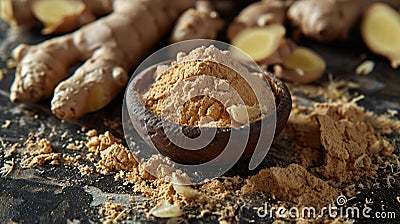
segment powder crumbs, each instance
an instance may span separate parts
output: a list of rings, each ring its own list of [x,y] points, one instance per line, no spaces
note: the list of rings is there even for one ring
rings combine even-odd
[[[175,184],[156,178],[147,171],[154,170],[162,177],[172,173],[170,161],[158,156],[153,157],[147,161],[137,161],[131,151],[123,145],[122,141],[108,132],[100,134],[95,130],[91,130],[86,133],[87,141],[76,146],[64,145],[75,153],[78,148],[82,158],[75,157],[70,159],[61,153],[54,152],[48,140],[30,136],[24,145],[24,149],[13,150],[24,155],[20,165],[25,168],[64,163],[71,163],[84,175],[100,174],[105,175],[114,175],[115,180],[120,180],[131,189],[131,194],[144,196],[152,199],[143,207],[127,207],[116,203],[108,202],[98,211],[103,223],[114,223],[130,219],[133,210],[143,210],[150,216],[183,216],[189,218],[200,218],[211,215],[218,216],[221,223],[226,222],[234,222],[238,209],[250,200],[251,196],[267,195],[279,200],[280,204],[320,208],[329,204],[340,194],[354,195],[355,186],[372,186],[372,180],[377,177],[377,169],[384,164],[388,167],[398,159],[393,142],[386,138],[386,134],[399,131],[399,121],[367,111],[357,105],[356,100],[321,103],[315,103],[313,107],[300,106],[295,98],[292,113],[281,139],[291,142],[294,152],[293,157],[295,162],[286,167],[271,167],[260,170],[258,174],[248,177],[221,177],[196,186],[189,186],[182,184]],[[185,179],[185,174],[176,171],[175,178]],[[387,182],[392,184],[391,177],[396,175],[393,171]],[[10,171],[5,169],[2,173]]]

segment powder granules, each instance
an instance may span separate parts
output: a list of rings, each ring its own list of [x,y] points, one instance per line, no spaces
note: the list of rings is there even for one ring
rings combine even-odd
[[[285,132],[286,138],[294,139],[293,146],[296,154],[294,159],[302,165],[292,164],[285,168],[274,167],[261,170],[258,174],[248,179],[241,191],[246,194],[263,191],[274,195],[280,199],[298,206],[312,206],[319,208],[328,204],[336,198],[338,194],[345,191],[347,187],[359,183],[370,185],[370,180],[375,177],[378,166],[372,161],[388,149],[387,140],[381,136],[382,130],[395,130],[386,127],[395,125],[399,121],[385,122],[381,123],[382,118],[365,111],[362,107],[357,106],[354,100],[350,102],[324,103],[315,103],[314,108],[294,107]]]
[[[99,134],[95,131],[88,131],[88,141],[80,152],[85,153],[96,168],[91,173],[115,174],[115,178],[123,180],[131,189],[130,193],[142,195],[151,198],[154,202],[150,207],[164,200],[172,204],[178,204],[184,213],[183,216],[191,218],[216,215],[222,220],[233,220],[236,211],[246,197],[252,194],[257,195],[263,192],[277,197],[282,203],[300,206],[312,206],[319,208],[330,203],[340,194],[361,184],[369,186],[370,179],[375,177],[379,155],[391,156],[394,146],[380,133],[388,133],[396,125],[398,121],[384,119],[366,111],[352,102],[342,102],[338,103],[319,103],[307,109],[295,105],[293,112],[284,135],[285,139],[291,140],[295,151],[294,160],[299,164],[292,164],[287,167],[272,167],[261,170],[257,175],[244,179],[239,177],[231,178],[224,177],[216,179],[198,186],[182,188],[151,176],[144,168],[159,170],[162,173],[169,173],[165,165],[169,162],[156,157],[146,162],[134,160],[130,151],[116,138],[110,133]],[[50,144],[43,142],[41,151],[46,154],[52,152]],[[34,153],[38,147],[25,150],[25,154]],[[133,208],[124,208],[123,217]],[[36,143],[34,138],[31,143]]]

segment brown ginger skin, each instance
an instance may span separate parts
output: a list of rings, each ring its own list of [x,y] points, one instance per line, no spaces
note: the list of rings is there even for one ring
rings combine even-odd
[[[52,112],[62,119],[74,119],[104,107],[119,93],[129,80],[127,74],[133,65],[144,52],[161,38],[171,25],[176,17],[183,11],[191,6],[194,2],[188,0],[184,1],[170,0],[144,0],[140,1],[126,0],[114,0],[112,6],[112,13],[67,35],[51,39],[35,46],[21,45],[14,50],[13,55],[18,63],[15,79],[11,88],[10,99],[14,102],[36,102],[50,97],[55,92],[51,104]],[[87,61],[78,68],[71,77],[65,80],[71,67],[82,61]]]
[[[239,13],[239,14],[230,25],[228,29],[227,34],[228,39],[232,41],[237,34],[244,29],[254,27],[263,27],[272,24],[276,23],[280,24],[284,24],[286,17],[286,11],[293,1],[269,0],[262,0],[249,5]]]
[[[173,30],[170,40],[171,43],[175,43],[181,41],[193,39],[216,39],[219,31],[223,28],[224,22],[219,16],[218,12],[216,12],[210,1],[204,0],[198,0],[194,9],[193,8],[189,9],[182,14],[179,18]]]
[[[9,0],[1,0],[0,3],[0,18],[7,22],[13,26],[21,26],[32,27],[36,25],[37,21],[33,14],[31,10],[31,5],[33,0],[23,0],[19,1]]]

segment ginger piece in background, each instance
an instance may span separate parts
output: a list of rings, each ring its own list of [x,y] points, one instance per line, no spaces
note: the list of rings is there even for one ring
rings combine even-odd
[[[315,52],[308,48],[302,47],[297,47],[295,51],[289,56],[283,60],[281,68],[275,66],[275,74],[280,78],[286,80],[304,84],[312,82],[318,80],[324,73],[326,68],[326,64],[324,60]]]
[[[283,25],[286,17],[286,11],[293,1],[263,0],[249,5],[238,14],[227,30],[227,36],[233,45],[244,51],[246,53],[258,63],[267,65],[281,62],[295,50],[296,46],[291,40],[285,38],[286,30]]]
[[[318,78],[322,75],[325,69],[325,64],[321,58],[309,49],[299,48],[290,40],[284,38],[286,30],[283,24],[285,23],[287,10],[292,7],[293,1],[263,0],[252,4],[242,10],[229,27],[227,35],[233,45],[244,51],[258,63],[266,65],[288,62],[290,65],[285,67],[280,73],[284,76],[289,76],[288,80],[297,79],[302,79],[305,83]],[[311,70],[306,68],[310,63],[305,64],[302,62],[310,62],[313,67]]]
[[[376,3],[371,5],[364,14],[361,25],[361,34],[363,39],[365,43],[371,51],[375,53],[383,56],[389,59],[393,68],[397,68],[400,63],[400,14],[393,9],[389,5],[381,3]]]
[[[111,12],[111,0],[96,1],[96,7],[94,4],[90,4],[90,0],[56,0],[58,1],[50,0],[2,0],[0,2],[1,18],[10,24],[14,27],[33,27],[41,22],[44,27],[42,34],[46,35],[48,34],[69,32],[95,20],[97,16],[102,16]]]
[[[35,26],[37,22],[31,10],[31,8],[32,0],[22,0],[18,1],[10,0],[1,0],[0,3],[0,18],[15,27],[22,26],[31,27]]]
[[[42,34],[61,33],[70,32],[76,28],[88,23],[94,21],[96,18],[81,0],[56,0],[58,1],[50,0],[33,0],[31,6],[33,15],[45,26],[42,31]]]
[[[292,1],[268,0],[262,0],[249,5],[245,8],[236,16],[234,20],[230,25],[227,31],[227,35],[228,39],[232,42],[236,35],[237,35],[243,30],[248,28],[259,27],[264,27],[273,24],[284,24],[286,17],[286,11],[290,5],[291,5]]]
[[[286,30],[284,26],[279,24],[273,24],[268,26],[262,27],[258,27],[248,28],[243,30],[235,36],[232,40],[232,45],[238,48],[248,54],[255,61],[260,64],[268,64],[276,60],[275,52],[278,52],[278,49],[286,44],[284,36],[285,36]]]
[[[400,7],[400,1],[396,0],[332,0],[328,1],[316,0],[301,0],[295,1],[289,0],[285,1],[275,0],[261,0],[250,5],[241,11],[229,27],[227,34],[229,40],[232,41],[237,34],[246,28],[257,27],[262,27],[277,23],[284,24],[287,20],[294,26],[304,35],[315,40],[322,42],[326,42],[348,38],[349,32],[354,27],[364,11],[372,4],[378,2],[383,2],[395,7]]]
[[[189,9],[182,14],[178,20],[173,30],[170,41],[171,43],[175,43],[181,41],[192,39],[216,39],[219,31],[224,27],[224,21],[220,18],[218,14],[214,9],[212,5],[209,1],[202,0],[198,0],[194,9],[193,8]]]
[[[289,8],[287,12],[287,17],[294,26],[298,27],[302,34],[315,40],[322,42],[326,42],[343,39],[347,39],[350,31],[354,27],[364,11],[366,9],[372,4],[376,2],[384,2],[394,6],[400,6],[400,1],[396,0],[386,0],[382,1],[374,0],[332,0],[328,1],[314,0],[300,0],[294,2]]]
[[[261,28],[257,27],[249,28],[243,30],[232,39],[232,44],[246,53],[259,64],[269,65],[274,64],[280,64],[283,66],[276,67],[275,72],[277,76],[286,80],[301,83],[310,83],[320,78],[324,73],[326,68],[326,64],[322,57],[310,49],[305,47],[299,47],[291,40],[284,38],[285,32],[284,26],[277,24],[273,24]]]

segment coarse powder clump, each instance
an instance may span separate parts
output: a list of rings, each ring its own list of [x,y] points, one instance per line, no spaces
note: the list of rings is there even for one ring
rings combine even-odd
[[[275,167],[263,169],[256,175],[249,178],[240,192],[247,194],[262,191],[274,195],[280,199],[298,206],[312,206],[316,208],[327,205],[332,201],[349,186],[356,183],[370,184],[370,180],[376,177],[377,165],[373,162],[373,158],[385,153],[390,146],[384,144],[388,141],[381,136],[375,124],[378,118],[365,111],[353,101],[326,103],[315,103],[313,108],[302,109],[295,104],[285,132],[287,138],[294,139],[293,146],[295,154],[295,159],[299,164],[292,163],[287,167]]]
[[[242,120],[237,119],[231,110],[241,106],[246,106],[250,122],[259,118],[267,109],[272,107],[268,104],[274,103],[273,95],[268,87],[263,86],[263,80],[260,75],[251,73],[234,59],[229,52],[219,50],[213,46],[207,48],[203,47],[195,49],[188,55],[181,53],[177,55],[177,61],[172,63],[171,66],[159,66],[156,72],[157,77],[155,82],[147,93],[146,98],[146,107],[159,116],[171,121],[186,125],[196,126],[201,125],[226,126],[231,126],[231,114],[235,122],[243,123]],[[258,91],[263,98],[262,102],[259,102],[256,91]],[[251,109],[256,107],[256,111]]]
[[[367,118],[363,109],[352,102],[346,103],[316,103],[311,113],[306,115],[302,113],[298,114],[294,111],[288,122],[288,130],[293,133],[303,147],[297,154],[303,164],[308,164],[314,167],[314,170],[328,180],[334,185],[339,186],[343,183],[348,183],[354,181],[360,181],[362,178],[367,179],[375,176],[377,166],[372,163],[371,158],[375,155],[379,154],[383,147],[383,139],[377,134]]]
[[[47,164],[56,165],[60,163],[62,159],[61,157],[61,153],[57,153],[53,152],[53,149],[50,144],[46,139],[40,139],[33,136],[30,136],[28,140],[25,142],[26,148],[25,155],[28,155],[29,157],[24,159],[21,164],[22,167],[27,168],[33,168],[39,165],[43,165]]]
[[[94,130],[88,132],[88,136],[89,140],[86,145],[90,154],[88,154],[88,158],[93,162],[96,162],[95,165],[98,172],[104,174],[109,174],[121,171],[122,170],[132,170],[136,167],[138,163],[131,152],[128,148],[121,144],[121,140],[116,138],[108,131],[103,134],[98,135]],[[93,158],[96,156],[100,156],[100,160],[97,161]]]
[[[246,194],[252,192],[262,191],[270,193],[278,197],[294,203],[298,206],[312,206],[319,209],[328,204],[338,195],[338,191],[326,182],[310,173],[302,166],[296,164],[292,164],[285,168],[274,167],[267,169],[263,169],[256,175],[250,177],[242,188],[242,192]]]

